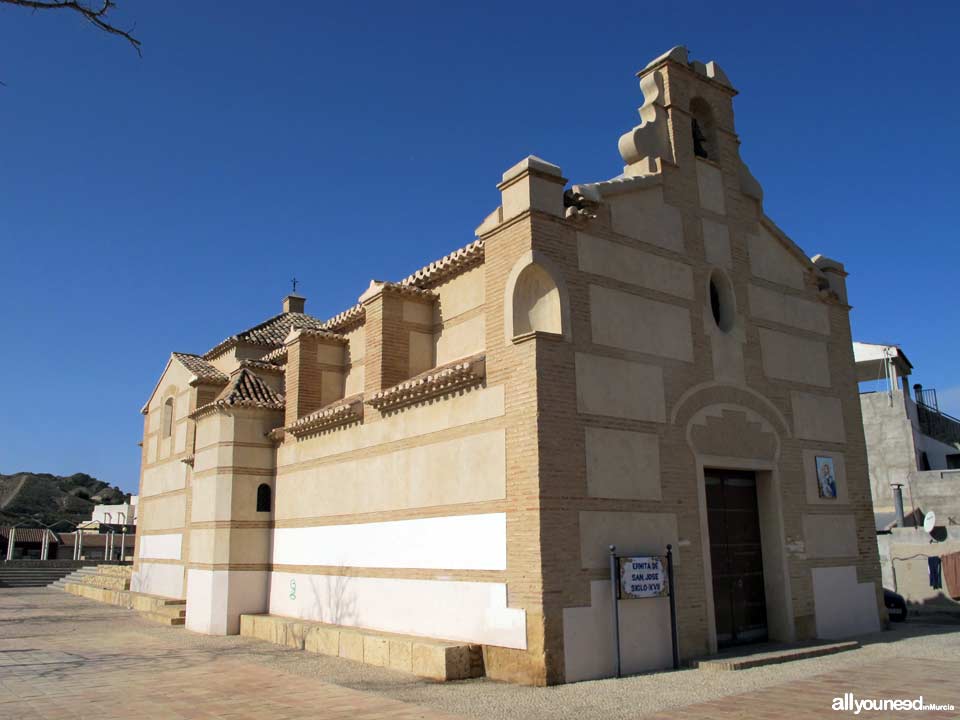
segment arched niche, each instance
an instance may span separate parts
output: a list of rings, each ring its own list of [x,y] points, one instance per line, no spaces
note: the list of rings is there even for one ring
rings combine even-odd
[[[171,437],[173,428],[174,408],[174,397],[168,397],[165,401],[162,407],[161,424],[161,436],[165,439]]]
[[[505,334],[508,341],[535,333],[548,333],[570,339],[569,300],[566,288],[557,269],[551,261],[538,252],[530,252],[517,261],[508,279],[505,295]]]

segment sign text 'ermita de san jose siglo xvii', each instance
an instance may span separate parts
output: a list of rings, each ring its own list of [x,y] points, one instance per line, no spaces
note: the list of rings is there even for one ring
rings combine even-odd
[[[664,560],[659,556],[647,557],[620,557],[621,596],[627,599],[666,596],[668,592],[667,572]]]

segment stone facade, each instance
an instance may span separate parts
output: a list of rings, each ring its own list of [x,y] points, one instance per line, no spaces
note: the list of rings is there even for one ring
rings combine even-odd
[[[243,611],[481,644],[487,676],[540,686],[613,674],[608,545],[628,554],[662,554],[668,542],[675,549],[680,657],[712,653],[717,647],[704,473],[712,468],[755,472],[768,633],[775,641],[839,636],[878,627],[882,608],[869,483],[852,353],[843,265],[819,255],[810,260],[762,211],[762,191],[739,157],[731,104],[735,91],[717,64],[692,62],[677,47],[640,71],[642,123],[619,139],[626,170],[613,180],[569,186],[559,167],[530,156],[503,173],[500,205],[476,230],[477,241],[396,283],[373,281],[354,307],[325,322],[304,314],[300,298],[287,299],[283,314],[221,343],[202,357],[174,354],[146,407],[136,590],[187,599],[187,628],[205,633],[236,633]],[[622,659],[626,672],[668,667],[671,661],[667,599],[620,601]],[[818,497],[815,457],[834,458],[839,496]]]

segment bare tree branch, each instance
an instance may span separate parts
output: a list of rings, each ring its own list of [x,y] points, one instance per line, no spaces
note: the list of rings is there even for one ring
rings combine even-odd
[[[115,35],[127,40],[141,57],[141,41],[131,35],[133,28],[129,30],[122,30],[111,23],[107,18],[108,13],[117,5],[111,0],[102,0],[102,5],[98,8],[77,0],[0,0],[0,2],[36,10],[58,10],[63,9],[75,11],[98,28],[109,34]]]

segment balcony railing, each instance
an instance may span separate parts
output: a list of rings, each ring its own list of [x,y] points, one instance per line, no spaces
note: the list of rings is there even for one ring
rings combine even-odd
[[[919,426],[922,433],[928,436],[950,445],[960,445],[960,420],[940,411],[935,389],[924,389],[920,385],[914,386]]]

